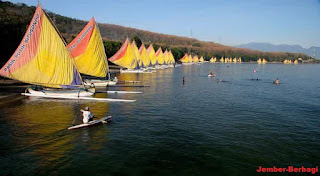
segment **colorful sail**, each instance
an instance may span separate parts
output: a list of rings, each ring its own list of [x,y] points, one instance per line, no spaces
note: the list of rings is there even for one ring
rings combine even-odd
[[[202,55],[201,58],[200,57],[199,62],[204,62],[204,59]]]
[[[196,62],[194,63],[199,62],[199,59],[197,55],[196,55],[192,58],[192,62]]]
[[[183,63],[188,63],[189,61],[188,54],[186,54],[179,60]]]
[[[193,58],[191,54],[188,56],[188,62],[191,63],[192,63]]]
[[[144,67],[148,67],[152,66],[149,56],[149,55],[146,49],[144,44],[143,43],[139,49],[140,56],[142,63],[142,64]]]
[[[122,46],[117,52],[117,53],[112,56],[112,57],[108,59],[109,61],[117,65],[130,69],[138,69],[139,67],[137,61],[136,56],[132,47],[130,43],[129,44],[129,39],[126,39],[126,40]]]
[[[93,17],[89,22],[79,34],[67,47],[68,50],[75,61],[75,63],[79,72],[88,75],[99,77],[106,77],[108,71],[108,67],[107,60],[100,32]]]
[[[164,53],[164,65],[168,65],[170,60],[169,51],[168,53],[167,48]]]
[[[170,63],[168,64],[174,64],[175,62],[174,56],[173,55],[170,49],[169,53]]]
[[[159,65],[163,65],[164,63],[164,57],[163,52],[161,47],[160,46],[156,53],[156,58]]]
[[[141,64],[143,64],[141,59],[140,56],[139,50],[135,42],[135,40],[133,40],[131,45],[133,50],[134,50],[135,55],[138,63],[139,67],[145,67]]]
[[[151,63],[153,66],[155,65],[159,65],[158,64],[156,57],[156,54],[152,44],[150,44],[147,50],[147,52],[148,52]]]
[[[23,39],[14,53],[5,65],[1,68],[0,73],[3,76],[13,79],[32,84],[41,85],[48,87],[59,88],[69,87],[71,85],[82,85],[82,81],[78,72],[69,54],[63,41],[39,4]]]

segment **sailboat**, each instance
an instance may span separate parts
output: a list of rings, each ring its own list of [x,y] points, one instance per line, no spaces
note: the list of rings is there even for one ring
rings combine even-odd
[[[45,12],[41,7],[39,3],[33,17],[27,30],[26,33],[18,47],[12,56],[5,65],[1,68],[0,73],[3,76],[31,84],[36,85],[27,88],[25,92],[21,95],[48,98],[71,99],[97,100],[100,101],[123,101],[132,102],[136,100],[107,99],[109,98],[97,98],[89,97],[95,93],[95,89],[85,89],[80,75],[67,49],[63,40]],[[44,90],[41,86],[47,87]]]
[[[262,62],[261,58],[260,57],[257,61],[258,64],[261,64]]]
[[[203,63],[204,61],[204,59],[202,55],[199,60],[200,63]]]
[[[139,49],[140,57],[142,64],[146,69],[150,69],[152,66],[152,64],[148,53],[146,49],[144,44],[142,42],[142,44]]]
[[[78,70],[80,73],[92,76],[97,77],[105,78],[109,72],[108,64],[107,59],[104,48],[101,35],[98,27],[93,17],[78,35],[67,47],[68,50],[73,58]],[[83,81],[85,85],[103,86],[114,85],[117,83],[116,81],[96,79],[88,79]]]
[[[188,54],[187,53],[179,60],[181,61],[183,65],[187,65],[189,61]]]
[[[94,94],[94,91],[91,92],[83,89],[81,78],[65,46],[65,45],[57,31],[39,4],[36,9],[35,13],[25,34],[20,44],[12,56],[5,65],[0,69],[0,75],[27,83],[53,88],[81,88],[77,90],[60,91],[54,90],[47,91],[45,90],[38,91],[36,87],[29,87],[24,95],[44,96],[57,96],[55,95],[64,96],[90,96]]]
[[[136,43],[134,39],[131,44],[132,48],[134,51],[134,53],[138,63],[139,69],[144,70],[142,69],[146,67],[143,65],[142,59],[141,61],[139,50],[136,44]]]
[[[128,37],[126,40],[118,51],[110,58],[108,60],[113,63],[120,66],[126,68],[124,69],[120,69],[120,73],[145,73],[145,71],[140,69],[139,66],[136,56],[132,47],[130,43]]]
[[[166,67],[161,65],[164,65],[165,61],[164,63],[164,55],[161,47],[159,47],[156,53],[156,58],[159,65],[158,67],[159,69],[163,69]]]
[[[150,44],[147,50],[147,52],[148,52],[151,63],[152,69],[155,69],[155,66],[158,65],[157,59],[156,58],[156,54],[152,44]]]
[[[173,55],[170,49],[169,54],[169,63],[168,67],[175,67],[175,60]]]

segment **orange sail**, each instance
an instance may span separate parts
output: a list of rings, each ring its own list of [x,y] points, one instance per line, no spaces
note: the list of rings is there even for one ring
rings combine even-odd
[[[42,85],[47,87],[62,88],[78,85],[82,85],[82,81],[78,72],[70,56],[62,39],[41,7],[38,5],[26,33],[18,47],[12,56],[5,65],[1,68],[0,73],[3,76],[31,84]]]
[[[101,35],[97,25],[93,17],[89,22],[79,34],[67,47],[67,48],[71,55],[74,59],[77,66],[79,72],[85,74],[98,77],[106,77],[108,70],[108,66],[107,59],[104,48]]]
[[[128,37],[122,46],[117,52],[117,53],[112,56],[112,57],[108,59],[109,61],[117,65],[130,69],[139,69],[139,66],[137,62],[136,56],[132,47],[129,42],[129,41]]]

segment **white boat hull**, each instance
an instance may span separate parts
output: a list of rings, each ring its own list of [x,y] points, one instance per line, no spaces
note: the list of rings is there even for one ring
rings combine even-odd
[[[126,70],[120,69],[120,73],[154,73],[152,71],[146,70],[139,70],[141,69],[137,70],[125,69]]]
[[[60,90],[39,90],[39,91],[31,89],[32,88],[27,88],[28,92],[33,95],[36,96],[55,96],[72,97],[88,97],[92,96],[95,92],[91,92],[84,90]]]
[[[90,86],[94,85],[96,87],[103,87],[111,85],[116,85],[117,83],[117,82],[109,80],[85,80],[84,83],[85,86]]]
[[[54,95],[38,95],[27,93],[21,93],[22,95],[27,96],[33,97],[46,98],[61,99],[65,99],[82,100],[92,100],[97,101],[114,102],[134,102],[137,100],[131,100],[119,99],[103,98],[86,97],[76,97],[70,96]]]

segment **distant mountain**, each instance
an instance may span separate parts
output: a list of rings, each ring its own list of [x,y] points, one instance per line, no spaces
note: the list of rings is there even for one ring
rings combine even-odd
[[[307,49],[302,47],[299,45],[284,45],[286,44],[280,45],[275,45],[268,43],[259,43],[253,42],[251,43],[239,45],[235,45],[234,47],[244,48],[248,49],[252,49],[267,52],[285,52],[298,53],[302,53],[306,54],[311,57],[314,57],[314,51],[316,55],[316,59],[320,59],[320,47],[315,47],[313,46]]]

